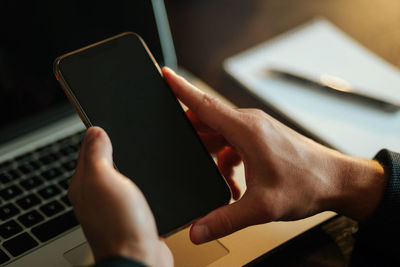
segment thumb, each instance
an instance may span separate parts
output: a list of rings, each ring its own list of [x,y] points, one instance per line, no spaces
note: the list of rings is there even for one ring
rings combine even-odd
[[[230,234],[253,224],[257,224],[256,220],[257,216],[252,209],[251,204],[246,198],[242,198],[242,199],[232,204],[221,207],[213,211],[204,217],[194,223],[190,231],[190,237],[192,242],[196,244],[204,243]]]
[[[82,185],[83,181],[90,181],[95,179],[89,179],[92,177],[103,177],[101,176],[96,176],[88,175],[93,171],[97,172],[98,163],[104,162],[103,166],[111,169],[112,165],[112,148],[110,140],[104,130],[98,127],[90,127],[87,131],[83,140],[78,159],[77,167],[75,172],[71,179],[68,195],[74,206],[81,198],[81,194],[83,189]]]
[[[85,161],[77,163],[83,163],[90,166],[98,162],[104,162],[112,166],[113,166],[112,151],[112,147],[111,142],[106,132],[102,128],[98,127],[90,127],[87,131],[83,141],[83,145],[81,151],[80,161]]]

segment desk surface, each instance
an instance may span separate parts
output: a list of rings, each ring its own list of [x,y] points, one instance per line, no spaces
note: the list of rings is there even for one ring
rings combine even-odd
[[[223,72],[222,63],[224,59],[277,35],[318,15],[324,16],[359,42],[391,63],[400,67],[400,1],[396,0],[381,1],[377,0],[366,1],[362,0],[327,0],[323,1],[313,0],[215,0],[211,1],[191,0],[167,0],[166,4],[178,57],[179,63],[198,76],[230,100],[239,107],[254,107],[261,108],[296,130],[310,136],[307,132],[294,122],[289,121],[245,92]],[[353,240],[350,233],[354,230],[355,224],[342,216],[334,221],[287,246],[285,254],[289,253],[294,257],[280,257],[278,253],[269,261],[273,263],[277,259],[281,262],[282,258],[295,258],[294,262],[288,262],[288,266],[300,266],[317,260],[331,257],[330,266],[343,266],[350,254]],[[305,242],[319,244],[315,246],[301,246]],[[323,236],[329,236],[322,245]],[[321,265],[326,265],[326,261],[320,260]]]

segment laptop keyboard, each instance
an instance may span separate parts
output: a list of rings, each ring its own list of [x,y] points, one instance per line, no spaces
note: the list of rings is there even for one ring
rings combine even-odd
[[[84,135],[84,131],[50,144],[0,164],[0,264],[6,263],[12,259],[39,246],[78,225],[68,198],[67,193],[70,179],[75,169],[81,140]]]

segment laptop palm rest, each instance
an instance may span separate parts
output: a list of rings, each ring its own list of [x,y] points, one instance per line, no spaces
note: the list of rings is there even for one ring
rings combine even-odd
[[[189,238],[189,229],[185,229],[169,237],[165,240],[168,246],[171,250],[174,256],[175,266],[178,267],[182,266],[189,267],[195,267],[206,266],[221,258],[229,253],[229,250],[218,241],[214,241],[201,245],[194,245]],[[90,266],[95,262],[89,245],[86,242],[64,253],[64,256],[72,266]]]

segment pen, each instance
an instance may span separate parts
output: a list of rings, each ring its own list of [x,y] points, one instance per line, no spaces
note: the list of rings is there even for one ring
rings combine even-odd
[[[400,109],[400,106],[372,97],[362,94],[356,92],[348,82],[341,78],[326,74],[321,75],[319,81],[309,78],[287,71],[273,68],[274,69],[268,69],[268,73],[281,78],[292,81],[310,85],[316,88],[323,89],[334,94],[352,98],[357,99],[365,103],[371,104],[387,112],[394,112]]]

